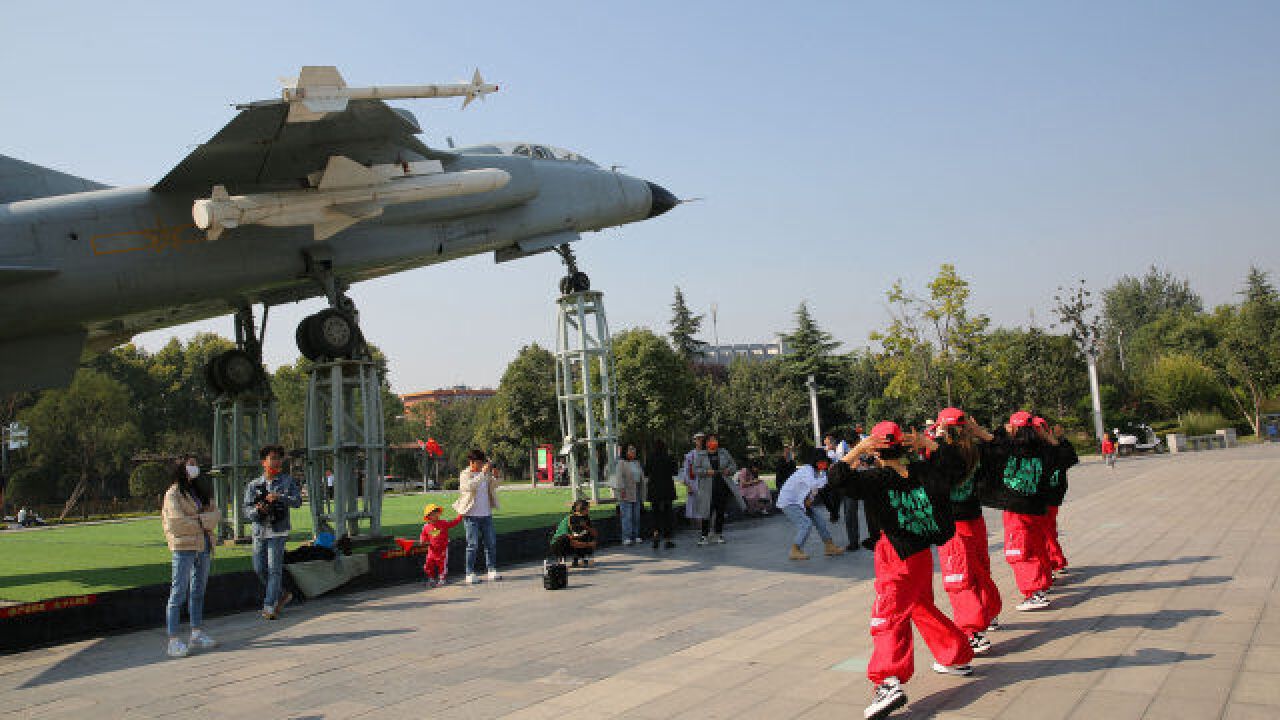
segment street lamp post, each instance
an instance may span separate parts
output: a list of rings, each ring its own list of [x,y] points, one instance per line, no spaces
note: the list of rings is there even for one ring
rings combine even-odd
[[[811,408],[813,432],[814,447],[821,447],[821,435],[819,409],[816,390],[816,381],[815,376],[811,374],[807,377],[806,384],[808,389]]]

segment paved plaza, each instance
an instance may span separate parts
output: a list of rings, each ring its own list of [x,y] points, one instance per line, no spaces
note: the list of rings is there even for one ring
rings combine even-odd
[[[872,689],[864,674],[871,646],[867,628],[872,595],[870,552],[798,563],[785,560],[791,529],[784,518],[775,517],[730,525],[726,546],[695,547],[686,531],[674,551],[609,547],[593,570],[572,572],[568,590],[546,592],[536,567],[507,568],[504,582],[434,589],[408,584],[310,602],[270,624],[249,613],[213,619],[206,626],[222,647],[177,661],[165,658],[162,628],[0,657],[0,717],[43,718],[488,718],[860,718]],[[1063,544],[1074,567],[1069,583],[1054,589],[1050,611],[1024,615],[1011,610],[1017,594],[999,548],[999,520],[991,516],[994,573],[1007,602],[993,652],[975,660],[975,676],[965,679],[934,675],[927,650],[917,642],[917,677],[905,687],[911,702],[893,718],[1059,718],[1280,718],[1280,447],[1252,447],[1124,461],[1113,471],[1091,461],[1076,469],[1061,520]],[[938,586],[938,605],[949,612],[949,604]]]

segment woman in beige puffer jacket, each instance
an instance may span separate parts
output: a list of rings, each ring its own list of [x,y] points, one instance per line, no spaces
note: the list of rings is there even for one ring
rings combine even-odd
[[[167,542],[172,554],[172,577],[166,617],[169,641],[167,651],[170,657],[185,657],[192,647],[206,649],[214,647],[217,643],[202,631],[204,597],[220,514],[211,504],[209,496],[194,482],[200,471],[197,460],[192,456],[183,464],[173,464],[172,483],[164,496],[162,511],[162,523]],[[189,643],[178,638],[183,604],[188,605],[191,633]]]

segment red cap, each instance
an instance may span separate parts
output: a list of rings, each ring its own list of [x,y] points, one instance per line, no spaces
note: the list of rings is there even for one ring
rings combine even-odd
[[[903,439],[903,434],[901,428],[896,423],[889,421],[882,421],[874,426],[870,434],[875,437],[887,439],[891,444],[900,444]]]
[[[1048,425],[1047,421],[1043,418],[1039,416],[1034,416],[1031,422],[1032,425],[1038,428],[1042,428],[1047,429]]]
[[[958,426],[964,424],[966,420],[966,415],[961,409],[953,407],[949,407],[941,410],[938,414],[936,421],[938,425],[945,426]]]
[[[1030,412],[1023,411],[1019,411],[1012,414],[1009,419],[1009,423],[1014,427],[1024,427],[1032,423],[1032,416]]]

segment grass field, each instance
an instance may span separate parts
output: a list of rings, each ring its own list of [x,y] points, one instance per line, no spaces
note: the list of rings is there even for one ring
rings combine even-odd
[[[170,558],[158,516],[119,523],[59,527],[34,531],[0,532],[0,600],[26,602],[63,596],[87,594],[167,582],[170,577]],[[571,496],[567,488],[506,491],[500,494],[501,509],[494,514],[497,533],[556,524],[567,511]],[[421,528],[421,511],[425,504],[431,501],[446,508],[445,517],[453,517],[451,506],[457,495],[456,491],[421,495],[386,496],[383,509],[384,534],[416,538]],[[217,547],[213,569],[214,574],[250,570],[250,545]],[[293,527],[289,547],[311,540],[311,519],[305,505],[292,513]],[[593,516],[606,516],[614,512],[612,505],[593,510]],[[462,526],[453,529],[453,537],[462,537]]]

